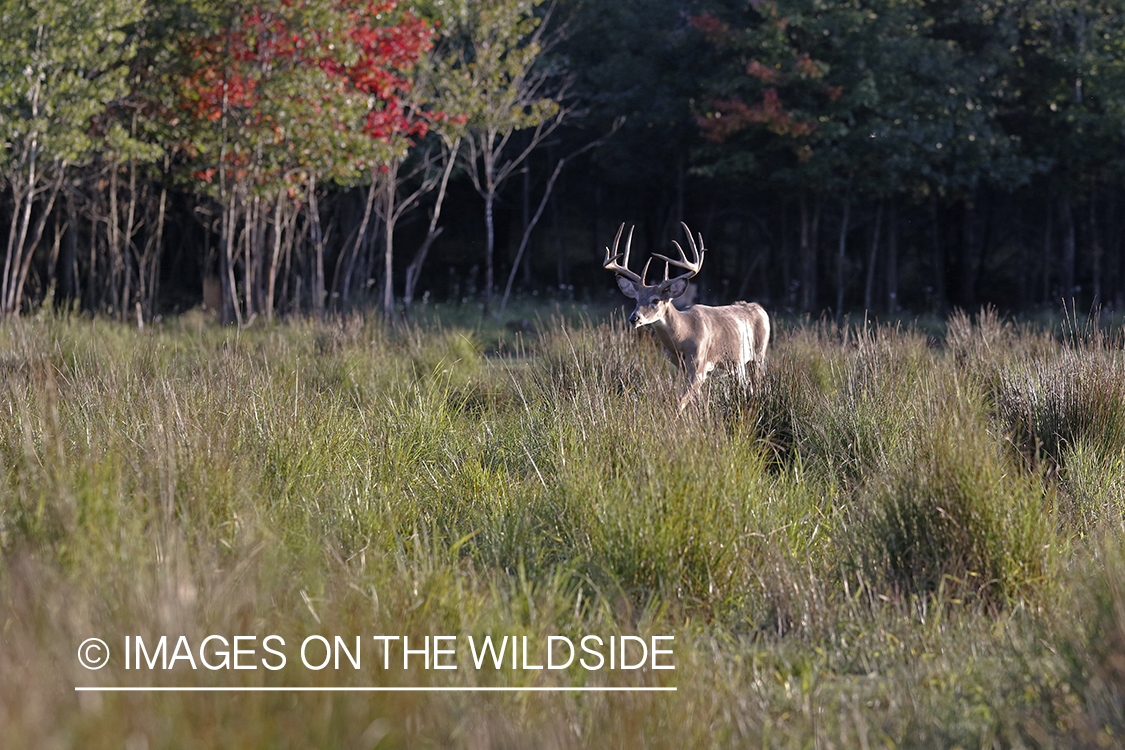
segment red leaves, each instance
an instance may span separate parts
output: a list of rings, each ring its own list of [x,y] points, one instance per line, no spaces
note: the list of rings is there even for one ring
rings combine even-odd
[[[746,73],[768,84],[777,84],[783,82],[783,77],[780,71],[774,68],[765,65],[755,59],[750,62],[747,67]]]
[[[794,65],[794,71],[797,78],[812,79],[821,79],[825,74],[825,67],[820,63],[811,59],[809,53],[800,53],[796,58]]]
[[[725,33],[729,31],[729,25],[707,11],[695,16],[692,16],[688,19],[690,24],[707,36],[711,37],[721,33]]]
[[[814,123],[797,120],[792,113],[784,108],[778,95],[777,89],[771,87],[764,90],[762,103],[747,105],[740,99],[716,100],[712,103],[717,111],[710,115],[697,117],[697,123],[703,132],[705,137],[715,142],[721,142],[734,133],[750,125],[757,124],[765,125],[770,131],[778,135],[790,137],[802,137],[810,135],[815,129]]]
[[[771,65],[754,58],[745,64],[745,73],[762,84],[760,103],[748,104],[737,95],[711,101],[712,112],[695,118],[705,138],[714,142],[721,142],[740,130],[753,125],[763,126],[775,135],[800,140],[806,138],[817,130],[816,122],[801,120],[783,105],[780,90],[785,91],[787,100],[799,98],[801,89],[799,82],[815,82],[812,88],[833,102],[840,98],[844,89],[826,85],[823,80],[828,71],[827,66],[815,60],[808,53],[793,51],[789,54],[783,54]],[[717,47],[722,48],[734,38],[735,33],[724,21],[705,13],[691,18],[691,23]],[[759,0],[750,4],[767,18],[767,24],[781,32],[788,26],[788,19],[777,15],[775,5],[767,0]],[[811,149],[807,142],[795,146],[798,157],[803,161],[811,157]],[[767,47],[757,46],[755,52],[769,51]]]
[[[231,166],[248,164],[249,154],[264,143],[287,147],[294,153],[323,153],[331,159],[334,149],[345,146],[349,134],[363,134],[384,142],[424,136],[432,123],[444,120],[463,121],[464,117],[424,111],[408,103],[414,85],[410,73],[433,44],[433,28],[409,10],[398,9],[398,0],[323,0],[314,4],[304,0],[282,0],[274,6],[267,2],[251,8],[236,18],[230,27],[210,37],[183,42],[193,70],[179,81],[181,106],[196,123],[213,123],[223,118],[236,128],[228,134],[224,160]],[[193,173],[199,179],[209,183],[215,176],[214,168]],[[204,140],[214,136],[198,131]]]
[[[386,140],[396,135],[423,137],[428,129],[428,123],[421,114],[403,108],[400,100],[410,92],[412,83],[406,74],[432,46],[432,32],[427,23],[409,11],[404,11],[398,23],[391,26],[373,26],[368,22],[359,23],[359,14],[352,12],[350,16],[356,24],[348,33],[349,40],[360,50],[358,60],[349,66],[326,60],[326,71],[345,78],[357,91],[373,95],[384,104],[382,108],[371,111],[366,118],[366,131],[371,137]],[[369,2],[366,14],[368,19],[391,13],[395,8],[396,2]]]

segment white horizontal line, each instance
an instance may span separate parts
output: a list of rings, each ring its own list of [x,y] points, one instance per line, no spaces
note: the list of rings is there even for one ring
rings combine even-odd
[[[677,687],[624,687],[606,686],[514,687],[465,686],[429,687],[325,687],[303,686],[281,687],[162,687],[116,686],[98,687],[76,686],[74,691],[85,692],[675,692]]]

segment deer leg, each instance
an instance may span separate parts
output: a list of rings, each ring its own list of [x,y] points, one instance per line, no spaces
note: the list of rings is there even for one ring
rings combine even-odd
[[[694,401],[698,402],[702,387],[707,375],[707,371],[699,372],[691,370],[687,373],[689,382],[686,390],[680,402],[678,411],[681,413],[686,408],[687,404]]]
[[[766,370],[766,364],[763,354],[755,358],[753,373],[755,388],[758,388],[762,386],[764,382]]]
[[[751,376],[747,366],[747,361],[739,360],[733,372],[739,388],[747,388],[751,386],[750,378]]]
[[[692,401],[696,393],[690,384],[680,400],[678,408],[678,413],[682,413],[688,403]]]

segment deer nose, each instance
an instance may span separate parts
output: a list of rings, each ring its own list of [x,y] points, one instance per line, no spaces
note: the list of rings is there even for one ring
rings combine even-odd
[[[629,321],[632,325],[637,326],[639,319],[638,313],[634,312],[629,316]]]

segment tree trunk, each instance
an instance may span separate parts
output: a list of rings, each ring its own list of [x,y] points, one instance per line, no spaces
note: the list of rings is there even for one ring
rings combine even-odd
[[[500,307],[501,314],[505,309],[512,289],[515,276],[519,267],[521,260],[524,256],[532,231],[540,219],[550,197],[553,187],[567,159],[563,158],[557,164],[545,187],[544,194],[534,215],[526,225],[517,254],[509,275]]]
[[[279,270],[277,278],[281,280],[281,288],[276,302],[273,306],[279,311],[283,309],[289,312],[300,305],[300,297],[294,271],[293,255],[295,246],[299,238],[304,236],[305,230],[298,231],[297,225],[301,218],[300,204],[298,204],[289,210],[283,210],[284,231],[281,237]]]
[[[1092,282],[1093,304],[1099,307],[1102,303],[1102,265],[1103,258],[1101,241],[1099,236],[1097,220],[1097,190],[1093,187],[1090,198],[1088,233],[1092,256],[1092,271],[1093,275]]]
[[[37,144],[33,143],[31,156],[29,161],[26,185],[17,186],[13,179],[13,219],[10,229],[7,253],[5,263],[1,300],[4,316],[19,314],[19,301],[17,291],[19,277],[24,255],[38,175],[34,150]]]
[[[88,250],[88,268],[86,280],[86,298],[83,305],[91,311],[100,306],[100,301],[97,297],[96,291],[97,287],[97,251],[98,245],[96,215],[92,222]]]
[[[377,193],[376,188],[377,178],[376,171],[372,169],[372,182],[368,187],[363,216],[347,262],[346,270],[342,283],[340,300],[343,305],[350,303],[351,283],[361,248],[365,240]]]
[[[933,283],[933,302],[938,315],[944,315],[947,308],[947,299],[945,291],[945,264],[939,220],[939,208],[936,195],[930,195],[931,241],[931,268]]]
[[[1111,233],[1108,238],[1110,248],[1115,248],[1114,255],[1116,259],[1115,305],[1118,311],[1125,310],[1125,219],[1122,215],[1122,192],[1118,187],[1111,191],[1111,202],[1106,217],[1114,217]]]
[[[130,159],[129,174],[129,200],[126,215],[125,231],[122,239],[121,256],[123,264],[123,292],[121,320],[125,321],[132,296],[132,268],[130,248],[136,229],[135,223],[136,219],[137,194],[136,187],[136,159]]]
[[[1028,308],[1030,301],[1030,290],[1032,281],[1030,263],[1031,262],[1029,242],[1021,242],[1021,248],[1019,254],[1018,283],[1019,296],[1018,303],[1021,310]]]
[[[782,280],[782,300],[785,307],[792,308],[795,302],[792,281],[792,274],[791,263],[792,249],[790,233],[791,225],[791,213],[786,205],[781,211],[781,242],[779,250]]]
[[[325,242],[320,220],[318,200],[316,194],[316,174],[310,174],[309,181],[309,199],[308,203],[310,236],[313,246],[313,259],[311,299],[313,312],[318,317],[323,317],[325,298],[325,284],[324,261]]]
[[[977,212],[974,197],[966,198],[963,206],[961,246],[957,296],[958,301],[963,309],[969,309],[975,306],[973,283],[975,272],[974,266],[977,242]]]
[[[1075,288],[1076,248],[1076,229],[1069,191],[1062,194],[1060,201],[1060,207],[1061,217],[1064,224],[1064,243],[1062,263],[1062,296],[1064,304],[1074,304]]]
[[[557,287],[561,289],[566,284],[567,274],[567,257],[560,219],[558,193],[550,200],[551,210],[551,232],[555,246]],[[553,160],[554,149],[548,149],[549,158]]]
[[[817,248],[816,231],[819,220],[819,199],[817,199],[813,214],[810,219],[807,197],[802,193],[800,200],[801,226],[801,247],[800,251],[801,263],[801,309],[807,312],[812,312],[816,307],[817,263]]]
[[[146,250],[142,264],[142,275],[147,275],[147,280],[143,293],[143,302],[147,315],[151,319],[155,312],[160,260],[163,250],[163,236],[166,212],[167,194],[167,188],[162,185],[158,208],[157,221],[155,234],[150,243],[146,245]]]
[[[529,233],[530,215],[530,195],[531,191],[530,168],[526,163],[523,168],[521,216],[522,220],[523,236],[527,237]],[[530,287],[532,282],[531,271],[530,254],[522,254],[523,243],[517,254],[517,258],[512,268],[519,267],[523,269],[523,280],[525,287]],[[506,290],[501,307],[502,311],[506,305],[508,293]],[[523,262],[520,264],[521,256]]]
[[[876,276],[875,271],[878,255],[884,203],[881,199],[877,204],[866,273],[864,299],[865,311],[872,312],[874,301]]]
[[[412,303],[420,273],[431,246],[443,230],[438,224],[447,190],[448,183],[460,148],[461,139],[457,138],[453,141],[448,152],[439,188],[426,237],[416,252],[406,270],[406,276],[403,302],[407,310]]]
[[[110,282],[112,314],[116,314],[119,320],[123,320],[125,301],[121,299],[121,293],[120,278],[122,265],[119,220],[117,198],[118,172],[118,164],[116,155],[110,165],[109,198],[109,207],[107,221],[108,239],[107,237],[110,265]]]
[[[13,198],[13,218],[9,226],[9,233],[2,280],[0,278],[0,310],[6,316],[11,313],[9,306],[9,289],[12,283],[15,268],[17,268],[20,260],[17,256],[17,239],[19,235],[18,228],[19,223],[18,219],[22,214],[21,209],[24,198],[20,187],[13,182],[12,186]]]
[[[248,203],[244,234],[243,254],[243,282],[244,292],[245,318],[248,323],[254,315],[253,294],[254,282],[253,278],[254,262],[254,246],[256,239],[259,218],[260,200],[258,196],[254,196]]]
[[[556,273],[557,287],[561,288],[565,286],[568,273],[567,254],[562,231],[558,206],[558,200],[551,200],[552,220],[552,234],[555,247],[556,263]]]
[[[843,313],[845,286],[845,270],[847,235],[849,227],[851,203],[844,201],[838,243],[836,266],[836,320],[840,323]]]
[[[63,234],[65,229],[59,212],[54,212],[55,220],[53,230],[53,240],[51,249],[46,267],[48,295],[52,298],[56,295],[57,273],[58,263]]]
[[[62,284],[64,299],[71,300],[79,296],[79,291],[77,287],[77,239],[78,227],[73,195],[68,191],[66,198],[67,226],[66,239],[63,250],[62,265]]]
[[[486,241],[486,262],[485,289],[483,309],[484,316],[490,314],[492,291],[494,280],[494,219],[493,214],[495,194],[491,189],[485,195]]]
[[[1047,201],[1043,241],[1043,250],[1041,255],[1042,285],[1042,294],[1041,301],[1046,302],[1051,302],[1051,264],[1053,229],[1053,214],[1050,201]]]
[[[393,246],[394,230],[396,222],[396,209],[395,205],[397,182],[398,162],[395,158],[389,166],[389,170],[383,177],[385,182],[383,186],[385,247],[384,248],[384,277],[382,306],[384,319],[389,322],[394,321],[393,270]]]
[[[898,298],[898,237],[899,227],[897,202],[892,198],[889,206],[887,256],[885,266],[886,274],[885,278],[886,288],[886,309],[889,314],[895,314],[899,311]]]
[[[236,229],[238,217],[238,209],[234,189],[228,196],[224,212],[224,225],[223,234],[224,250],[221,256],[223,278],[225,285],[224,289],[221,320],[225,325],[233,321],[241,328],[243,322],[239,302],[237,296],[237,287],[234,266],[234,253],[236,238]]]
[[[285,214],[283,210],[287,191],[283,188],[278,191],[275,207],[274,216],[273,247],[269,265],[266,284],[264,310],[268,320],[272,321],[274,317],[276,284],[281,263],[282,255],[282,242],[287,223]]]
[[[981,203],[983,214],[982,223],[977,233],[974,272],[971,288],[974,306],[979,299],[979,291],[984,285],[984,273],[987,268],[990,254],[993,248],[993,236],[997,219],[997,209],[993,195],[989,192],[981,189]]]
[[[18,312],[22,302],[22,295],[34,253],[42,237],[48,218],[51,214],[58,193],[61,187],[65,172],[65,165],[55,165],[58,171],[54,182],[47,187],[48,198],[36,222],[35,228],[31,233],[31,240],[23,250],[22,266],[19,270],[19,276],[15,286],[12,313]]]

